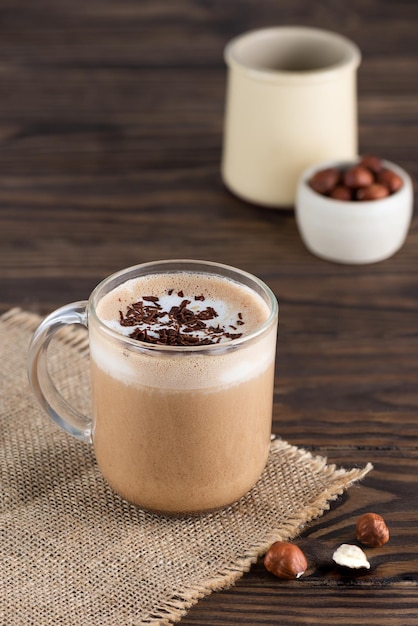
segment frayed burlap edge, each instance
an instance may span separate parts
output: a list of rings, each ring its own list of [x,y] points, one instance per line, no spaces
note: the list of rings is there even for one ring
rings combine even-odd
[[[322,472],[325,480],[332,478],[335,482],[327,489],[312,503],[308,511],[304,509],[300,514],[288,519],[287,525],[283,525],[278,529],[274,529],[267,534],[265,540],[250,547],[237,556],[235,562],[207,580],[203,580],[201,584],[186,590],[177,599],[161,605],[158,612],[142,623],[152,626],[169,626],[173,623],[180,621],[199,600],[213,592],[225,590],[234,585],[268,550],[274,541],[289,541],[296,538],[307,524],[320,516],[330,508],[330,503],[334,501],[355,483],[361,481],[374,468],[370,462],[362,469],[355,468],[351,470],[338,469],[335,464],[327,465],[327,458],[312,455],[309,451],[291,445],[279,439],[272,441],[271,454],[286,452],[296,461],[303,461],[311,464],[312,469],[316,472]]]

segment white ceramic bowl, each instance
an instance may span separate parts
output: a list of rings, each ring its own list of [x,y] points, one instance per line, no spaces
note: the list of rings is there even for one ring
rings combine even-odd
[[[377,262],[388,258],[401,248],[407,235],[413,212],[413,187],[410,177],[402,168],[388,161],[382,161],[384,167],[393,171],[403,179],[403,188],[386,198],[370,201],[347,201],[337,200],[317,193],[307,183],[315,172],[331,167],[343,169],[355,163],[351,162],[333,162],[319,163],[305,170],[298,181],[295,210],[297,225],[304,244],[316,256],[335,262],[350,264],[363,264]]]

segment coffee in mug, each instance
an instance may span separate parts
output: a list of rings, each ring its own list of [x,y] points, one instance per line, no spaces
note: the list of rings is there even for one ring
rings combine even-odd
[[[270,443],[278,305],[273,293],[262,281],[247,273],[221,264],[200,261],[178,260],[147,263],[114,274],[98,285],[87,302],[70,304],[47,317],[35,333],[29,352],[29,374],[34,391],[41,403],[60,426],[79,439],[92,442],[99,468],[110,485],[125,499],[149,510],[171,513],[194,513],[223,507],[237,500],[255,484],[266,464]],[[63,324],[80,323],[88,327],[90,352],[93,414],[91,420],[63,403],[48,374],[46,346],[55,332]]]

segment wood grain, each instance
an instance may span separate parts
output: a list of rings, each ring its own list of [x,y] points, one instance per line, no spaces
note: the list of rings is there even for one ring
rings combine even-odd
[[[371,509],[385,516],[391,529],[391,542],[370,555],[375,565],[366,575],[347,577],[327,566],[311,567],[306,577],[293,583],[275,580],[259,561],[232,589],[206,597],[181,621],[185,624],[237,625],[361,624],[412,625],[418,621],[418,535],[416,531],[418,456],[418,222],[415,214],[405,246],[392,258],[379,264],[358,267],[330,264],[311,255],[300,241],[293,212],[269,210],[243,203],[224,188],[220,175],[226,73],[222,48],[231,37],[246,30],[273,24],[303,24],[337,31],[355,40],[364,55],[358,76],[360,151],[378,154],[405,167],[412,176],[416,192],[418,177],[418,3],[410,1],[368,0],[313,2],[306,0],[230,0],[122,0],[116,3],[109,0],[4,0],[0,6],[0,313],[16,305],[43,314],[65,303],[86,298],[97,282],[115,270],[144,261],[178,257],[211,259],[241,267],[261,277],[272,287],[281,305],[275,388],[274,433],[345,468],[372,462],[375,468],[361,485],[351,488],[324,516],[304,529],[298,541],[329,548],[352,539],[356,516]]]

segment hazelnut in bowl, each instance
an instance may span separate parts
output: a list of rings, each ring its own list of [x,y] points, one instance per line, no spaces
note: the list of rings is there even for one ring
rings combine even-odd
[[[305,170],[299,179],[296,197],[295,213],[298,229],[304,243],[309,250],[318,257],[335,262],[350,264],[364,264],[377,262],[388,258],[401,248],[407,235],[413,212],[413,187],[409,175],[397,165],[374,156],[365,156],[354,162],[330,162],[318,164]]]

